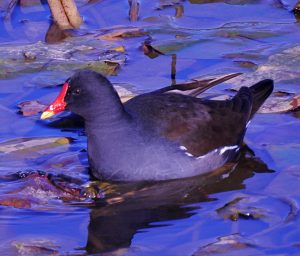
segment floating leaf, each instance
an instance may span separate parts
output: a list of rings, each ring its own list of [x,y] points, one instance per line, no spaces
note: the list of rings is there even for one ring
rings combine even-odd
[[[91,62],[85,66],[87,67],[87,68],[96,72],[98,72],[107,75],[116,75],[120,67],[120,63],[118,61],[110,60],[106,60],[102,62]]]
[[[28,255],[26,256],[35,255],[49,255],[53,256],[60,255],[59,250],[58,252],[59,247],[55,245],[50,241],[39,239],[40,240],[29,241],[23,242],[25,241],[13,241],[12,244],[17,250],[18,251],[18,255]]]
[[[125,47],[123,46],[119,46],[115,47],[109,50],[122,53],[126,52],[125,51]]]
[[[115,29],[111,31],[109,31],[101,35],[98,36],[95,38],[103,40],[112,41],[118,40],[130,37],[136,37],[143,36],[147,34],[144,30],[139,28],[130,27],[128,28]]]
[[[212,255],[220,255],[224,254],[228,255],[232,254],[236,250],[240,250],[248,248],[252,248],[254,246],[249,242],[251,241],[244,238],[237,234],[233,234],[235,235],[224,236],[217,239],[219,240],[215,242],[202,247],[197,250],[193,255],[193,256]]]
[[[23,208],[21,209],[27,208],[31,208],[33,203],[32,200],[25,196],[17,195],[19,196],[13,195],[1,195],[0,198],[0,205],[13,207],[16,208]],[[37,204],[40,202],[37,200],[36,200],[33,202]]]
[[[36,100],[32,100],[34,101],[26,101],[19,104],[18,105],[19,109],[20,107],[20,113],[25,116],[28,116],[37,114],[43,111],[47,106],[48,105],[45,105]]]
[[[0,153],[15,153],[28,152],[28,151],[32,152],[46,149],[63,145],[69,144],[71,140],[69,138],[61,137],[51,137],[49,138],[29,138],[15,139],[0,143]]]
[[[281,92],[274,92],[264,103],[258,111],[258,113],[281,113],[291,111],[297,109],[300,105],[300,94],[298,95],[292,94],[294,93],[283,92],[279,91]],[[218,100],[225,100],[230,99],[230,95],[217,95],[219,96],[214,96],[209,99]]]
[[[123,103],[127,101],[135,96],[136,96],[136,94],[129,90],[124,87],[128,87],[128,85],[120,84],[114,84],[114,87],[118,93],[118,94],[121,99],[121,100]]]
[[[142,47],[144,54],[151,58],[155,58],[159,56],[159,55],[163,55],[165,54],[156,49],[152,46],[151,45],[150,43],[144,42],[142,46]]]
[[[237,60],[239,61],[234,61],[234,63],[235,63],[241,67],[246,68],[255,69],[259,66],[253,62],[249,61],[241,61]]]
[[[276,95],[276,94],[268,98],[267,100],[259,110],[259,113],[278,113],[291,111],[298,108],[300,105],[300,94],[295,96],[294,95],[294,94],[287,93],[283,94],[281,91],[281,93]]]
[[[294,46],[296,47],[289,48],[279,53],[269,56],[267,62],[261,65],[259,65],[255,72],[250,73],[246,73],[239,77],[231,81],[235,90],[239,89],[242,86],[250,86],[256,83],[261,80],[268,78],[269,79],[273,79],[275,83],[275,87],[278,82],[283,81],[292,81],[296,80],[297,82],[300,77],[300,73],[298,70],[300,63],[300,46]]]
[[[190,46],[200,42],[200,39],[188,38],[183,37],[181,38],[174,39],[168,40],[163,40],[155,42],[155,44],[153,41],[152,47],[154,47],[157,51],[162,52],[165,54],[175,52]]]
[[[88,36],[74,37],[70,38],[59,44],[47,44],[41,41],[31,44],[22,44],[14,46],[8,45],[0,45],[0,77],[9,77],[18,76],[23,73],[35,73],[35,75],[26,83],[32,86],[33,82],[36,86],[56,84],[52,82],[58,80],[63,81],[72,74],[74,70],[83,69],[93,69],[105,75],[108,75],[112,73],[110,66],[105,61],[118,62],[120,65],[126,61],[126,57],[122,50],[118,51],[110,51],[113,45],[106,42],[105,45],[95,38],[94,35],[86,35]],[[42,81],[38,81],[40,76],[44,76],[46,74],[52,78],[50,79],[39,79]]]

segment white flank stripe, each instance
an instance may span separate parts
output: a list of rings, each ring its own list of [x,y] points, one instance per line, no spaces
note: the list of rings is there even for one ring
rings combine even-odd
[[[232,146],[226,146],[220,149],[220,153],[219,154],[221,155],[225,153],[225,152],[229,150],[237,149],[240,148],[236,145]]]
[[[178,147],[182,150],[186,151],[188,149],[186,147],[182,146]]]
[[[186,155],[190,157],[194,157],[191,153],[187,152],[185,152]]]

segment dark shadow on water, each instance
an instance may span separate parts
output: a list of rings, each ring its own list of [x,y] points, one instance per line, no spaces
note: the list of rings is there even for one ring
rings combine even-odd
[[[187,218],[195,214],[191,211],[201,206],[188,206],[196,203],[217,200],[211,195],[216,193],[241,189],[245,187],[243,183],[245,179],[252,177],[257,172],[263,173],[274,172],[268,169],[267,165],[260,160],[252,156],[245,156],[245,153],[237,165],[230,165],[215,172],[215,173],[202,176],[179,180],[148,184],[135,183],[127,184],[116,184],[120,194],[116,193],[110,198],[107,198],[105,203],[99,202],[97,206],[92,208],[90,214],[90,222],[88,228],[88,239],[86,249],[88,253],[95,253],[111,251],[123,248],[128,248],[131,244],[132,239],[139,230],[157,226],[152,224],[154,222],[166,221]]]

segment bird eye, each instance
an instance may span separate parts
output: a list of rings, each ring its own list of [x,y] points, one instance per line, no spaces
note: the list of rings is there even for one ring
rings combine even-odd
[[[81,91],[78,87],[77,89],[73,90],[72,94],[73,93],[75,95],[80,95]]]

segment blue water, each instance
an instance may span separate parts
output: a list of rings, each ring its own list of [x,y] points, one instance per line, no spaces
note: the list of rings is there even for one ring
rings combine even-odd
[[[0,205],[0,251],[4,255],[50,255],[54,252],[60,255],[83,255],[109,251],[125,255],[299,255],[300,236],[299,231],[299,172],[300,160],[299,113],[292,113],[258,114],[252,121],[244,140],[255,153],[255,157],[248,153],[229,174],[222,173],[179,181],[154,184],[101,184],[106,197],[98,200],[65,200],[59,195],[47,194],[33,181],[27,179],[7,180],[8,175],[27,170],[40,170],[57,175],[63,174],[80,179],[83,183],[89,181],[86,147],[86,139],[81,129],[72,127],[56,128],[39,119],[39,115],[23,116],[17,113],[19,103],[28,100],[38,100],[46,104],[52,100],[60,89],[56,84],[65,81],[71,70],[39,70],[15,72],[13,65],[8,69],[0,59],[0,68],[9,73],[0,76],[0,143],[15,139],[26,138],[35,141],[41,138],[66,137],[75,139],[72,143],[59,146],[44,145],[40,148],[0,154]],[[190,1],[178,2],[185,8],[182,18],[174,18],[175,10],[173,6],[160,10],[155,9],[161,1],[141,1],[140,20],[133,23],[128,20],[127,1],[96,1],[90,4],[81,4],[79,9],[85,20],[79,33],[101,34],[103,30],[119,25],[143,27],[150,34],[153,45],[165,50],[166,55],[151,59],[144,55],[140,48],[147,36],[125,39],[106,43],[104,47],[125,45],[127,59],[116,75],[109,78],[112,82],[124,84],[135,93],[150,91],[171,84],[171,70],[172,54],[176,54],[176,81],[181,82],[201,76],[236,72],[251,73],[253,69],[237,65],[236,61],[247,61],[260,65],[268,61],[269,56],[297,45],[299,36],[299,25],[290,9],[294,3],[288,2],[286,7],[272,1],[224,2],[210,2],[194,4]],[[0,52],[5,53],[5,46],[32,44],[44,40],[50,23],[49,7],[37,4],[32,7],[16,6],[10,20],[0,23]],[[288,80],[275,83],[275,88],[299,93],[298,79]],[[23,198],[32,205],[28,208],[7,206],[2,201],[13,197],[17,199]],[[229,84],[214,87],[209,94],[223,94]],[[231,220],[227,213],[240,213],[237,221]],[[231,204],[236,198],[245,198],[238,203]],[[241,213],[251,213],[248,219]],[[55,78],[47,79],[50,74],[55,74]],[[15,69],[21,62],[16,62]]]

